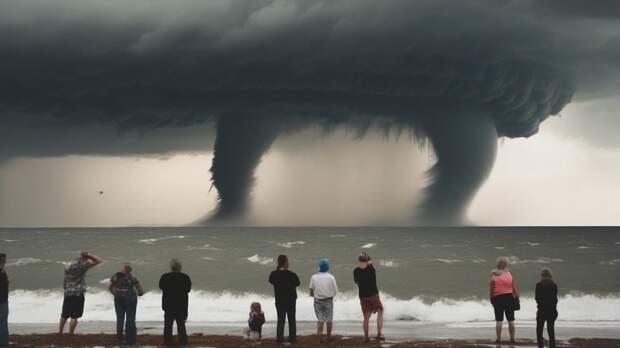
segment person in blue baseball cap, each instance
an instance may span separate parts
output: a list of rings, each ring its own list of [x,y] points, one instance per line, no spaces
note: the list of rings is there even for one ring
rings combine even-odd
[[[321,259],[319,262],[319,272],[313,275],[310,280],[309,290],[311,295],[314,299],[314,307],[317,318],[317,334],[321,343],[325,343],[323,336],[323,327],[326,322],[327,329],[327,341],[330,342],[333,328],[333,300],[338,291],[335,277],[329,273],[330,266],[329,261],[325,259]]]

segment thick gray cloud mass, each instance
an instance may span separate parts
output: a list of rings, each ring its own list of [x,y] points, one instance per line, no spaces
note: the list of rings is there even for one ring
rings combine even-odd
[[[343,124],[365,129],[372,125],[414,129],[421,139],[428,139],[438,156],[432,184],[427,188],[420,221],[432,223],[461,223],[466,206],[492,168],[497,136],[521,137],[534,135],[547,116],[558,114],[573,97],[584,99],[613,95],[618,88],[620,32],[616,6],[604,0],[583,11],[584,1],[485,1],[457,2],[440,0],[348,1],[230,1],[79,1],[25,1],[0,3],[0,118],[7,133],[29,132],[29,127],[59,135],[71,128],[77,135],[85,129],[115,129],[119,134],[151,130],[193,127],[208,121],[216,122],[217,139],[214,146],[213,181],[220,195],[220,207],[215,216],[227,218],[242,213],[252,185],[253,171],[278,134],[316,123],[327,127]],[[61,146],[53,153],[79,153],[80,143]],[[16,151],[2,154],[7,157],[21,154],[18,145],[9,144]],[[29,143],[27,154],[37,155],[36,146]],[[50,153],[49,147],[42,146],[41,156]],[[11,141],[20,142],[19,133]]]

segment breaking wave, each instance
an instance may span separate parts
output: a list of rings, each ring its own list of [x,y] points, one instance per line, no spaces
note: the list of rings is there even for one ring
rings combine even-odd
[[[488,300],[474,299],[455,299],[443,298],[428,303],[417,296],[405,301],[383,293],[382,298],[384,304],[386,320],[413,320],[425,322],[453,323],[484,322],[493,321],[493,312]],[[195,322],[219,322],[232,323],[245,321],[250,303],[256,301],[261,302],[268,321],[275,321],[274,301],[272,296],[253,293],[245,293],[194,291],[190,293],[190,309],[189,320]],[[56,323],[60,312],[63,296],[62,290],[15,290],[10,293],[10,323]],[[568,295],[561,297],[558,307],[560,314],[559,320],[565,322],[620,322],[620,294],[601,297],[593,295]],[[98,290],[87,293],[83,321],[115,321],[113,297],[105,291]],[[334,308],[334,319],[338,321],[359,321],[361,317],[359,301],[355,293],[343,293],[336,296]],[[161,293],[152,291],[145,294],[139,301],[137,316],[138,321],[161,321]],[[299,292],[300,296],[297,303],[297,319],[303,321],[312,321],[316,319],[311,298]],[[517,313],[517,320],[535,320],[536,305],[534,298],[521,298],[522,310]]]

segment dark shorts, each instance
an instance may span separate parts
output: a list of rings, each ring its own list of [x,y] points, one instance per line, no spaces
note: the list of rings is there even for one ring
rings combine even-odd
[[[65,296],[63,301],[62,312],[61,317],[66,319],[67,318],[78,318],[82,317],[84,308],[84,304],[85,300],[84,296]]]
[[[382,303],[378,294],[375,295],[369,297],[361,298],[360,297],[360,302],[362,310],[363,313],[366,314],[371,313],[375,313],[380,310],[383,310]]]
[[[504,321],[504,312],[506,317],[507,321],[514,321],[515,319],[514,315],[515,301],[513,294],[504,294],[496,296],[492,299],[493,309],[494,307],[495,319],[497,321]]]

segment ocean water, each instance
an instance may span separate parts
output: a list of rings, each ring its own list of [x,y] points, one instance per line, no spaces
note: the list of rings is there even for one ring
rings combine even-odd
[[[516,319],[526,322],[534,320],[536,308],[533,293],[540,269],[551,266],[560,289],[560,327],[618,327],[620,323],[620,229],[614,228],[360,228],[231,228],[130,228],[108,229],[0,229],[0,251],[8,254],[7,271],[11,281],[9,322],[13,324],[55,323],[59,316],[62,300],[63,265],[84,249],[103,257],[104,263],[88,272],[85,321],[102,322],[115,320],[112,298],[106,291],[107,280],[125,262],[133,263],[134,273],[149,292],[139,300],[138,321],[157,322],[161,320],[160,294],[156,286],[160,275],[166,271],[169,259],[175,257],[183,262],[185,272],[192,277],[194,289],[190,295],[190,323],[235,324],[245,322],[250,302],[261,301],[268,320],[275,320],[272,291],[267,281],[268,273],[274,269],[277,254],[289,255],[292,270],[299,274],[303,286],[299,287],[298,321],[315,321],[311,298],[307,294],[308,279],[316,271],[318,258],[329,258],[341,292],[335,300],[335,321],[358,322],[361,316],[352,272],[356,265],[356,257],[361,250],[367,250],[374,258],[387,321],[419,323],[441,323],[455,327],[475,327],[493,321],[492,310],[488,302],[488,278],[498,256],[508,256],[511,262],[510,268],[522,293],[522,308]]]

